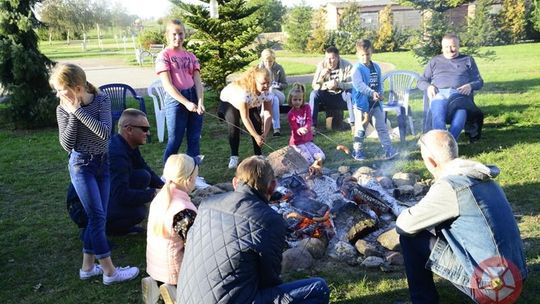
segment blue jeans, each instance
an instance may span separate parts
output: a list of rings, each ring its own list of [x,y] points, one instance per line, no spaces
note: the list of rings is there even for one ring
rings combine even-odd
[[[372,108],[369,119],[374,121],[375,128],[380,142],[385,152],[393,150],[392,144],[386,123],[385,118],[385,114],[381,106],[376,105]],[[363,113],[359,108],[354,107],[353,112],[354,112],[354,116],[359,118],[359,123],[355,125],[355,133],[353,139],[353,148],[356,150],[362,150],[365,136],[365,126],[361,122],[363,118]]]
[[[439,297],[433,279],[433,274],[430,269],[426,269],[426,264],[431,253],[431,248],[437,238],[429,232],[425,230],[413,236],[400,236],[400,243],[404,261],[410,297],[413,304],[435,304],[439,302]]]
[[[187,138],[187,150],[186,154],[190,156],[195,157],[200,154],[200,139],[203,121],[203,116],[195,112],[188,111],[185,106],[181,104],[168,94],[166,94],[165,101],[165,112],[168,135],[168,141],[163,158],[164,164],[169,156],[177,153],[180,147],[185,133]],[[181,95],[192,102],[198,105],[198,99],[194,86],[192,88],[180,91]]]
[[[437,129],[446,130],[446,120],[448,103],[448,99],[453,95],[459,93],[454,89],[440,89],[436,96],[432,100],[430,104],[431,111],[432,115],[432,128]],[[467,113],[465,109],[458,109],[455,113],[451,120],[449,132],[453,135],[453,137],[457,140],[459,136],[465,125],[467,117]]]
[[[253,303],[259,304],[268,303],[280,303],[287,304],[285,303],[320,304],[324,304],[329,303],[329,299],[330,291],[324,279],[316,277],[294,281],[282,284],[272,288],[269,288],[258,291]]]
[[[69,166],[69,170],[71,181],[88,217],[88,225],[82,230],[83,248],[83,252],[89,254],[93,254],[99,259],[105,258],[111,255],[110,249],[105,232],[107,206],[109,198],[110,186],[109,163],[108,154],[90,154],[73,151],[70,153]]]

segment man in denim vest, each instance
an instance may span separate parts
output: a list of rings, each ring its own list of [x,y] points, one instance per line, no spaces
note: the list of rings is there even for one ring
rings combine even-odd
[[[438,303],[438,295],[434,284],[432,272],[450,281],[461,291],[477,302],[481,302],[492,294],[499,293],[499,297],[518,297],[521,289],[522,282],[527,276],[522,240],[510,206],[502,189],[493,179],[500,173],[496,166],[486,166],[478,162],[458,158],[458,147],[452,135],[444,130],[432,130],[421,137],[419,143],[423,160],[426,167],[435,178],[434,182],[426,196],[416,205],[403,211],[399,216],[396,223],[404,258],[410,296],[413,303]],[[508,275],[512,275],[512,288],[504,287],[508,281]],[[482,275],[490,272],[490,276]]]

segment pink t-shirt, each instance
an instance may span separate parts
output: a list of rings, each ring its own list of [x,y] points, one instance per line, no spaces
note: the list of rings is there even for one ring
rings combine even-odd
[[[193,75],[195,71],[200,71],[200,65],[198,60],[193,53],[185,50],[177,50],[170,48],[166,48],[159,53],[156,59],[155,70],[157,75],[158,74],[165,71],[169,71],[172,80],[172,84],[178,89],[181,90],[188,89],[194,86],[194,82]]]
[[[312,119],[310,114],[311,112],[309,104],[305,104],[297,109],[293,107],[288,113],[288,120],[291,130],[291,136],[289,141],[289,145],[297,145],[304,144],[313,140],[313,134],[311,129],[312,125]],[[308,132],[302,136],[297,133],[297,130],[302,127],[306,127]]]

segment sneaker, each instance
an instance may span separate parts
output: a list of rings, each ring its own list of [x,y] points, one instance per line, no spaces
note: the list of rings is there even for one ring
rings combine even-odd
[[[209,187],[210,185],[206,183],[204,178],[200,176],[197,176],[195,183],[195,188],[198,189],[203,189]]]
[[[230,159],[228,166],[229,169],[233,169],[237,168],[238,164],[239,158],[238,156],[231,156]]]
[[[358,161],[362,161],[366,160],[367,157],[366,156],[362,150],[353,150],[352,155],[353,158]]]
[[[385,160],[390,160],[396,157],[399,153],[393,148],[390,148],[385,151]]]
[[[148,304],[157,304],[160,296],[160,290],[158,286],[156,281],[150,277],[146,277],[141,280],[142,295],[143,299],[143,303]]]
[[[275,129],[273,135],[274,136],[279,137],[277,136],[281,136],[280,129]]]
[[[164,303],[167,304],[175,304],[176,294],[176,286],[175,286],[168,284],[162,284],[159,289],[161,297],[162,297]]]
[[[110,276],[103,274],[103,284],[108,285],[119,283],[125,281],[131,280],[137,277],[139,273],[139,269],[136,267],[132,267],[129,266],[125,267],[116,267],[116,270],[114,274]]]
[[[100,265],[96,264],[94,264],[93,269],[92,269],[89,271],[85,271],[81,269],[79,271],[80,279],[83,280],[87,280],[95,276],[102,275],[103,273],[103,271]]]

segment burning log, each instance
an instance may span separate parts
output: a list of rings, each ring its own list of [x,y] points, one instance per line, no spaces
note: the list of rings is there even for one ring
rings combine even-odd
[[[353,177],[350,177],[343,180],[340,190],[343,196],[347,199],[353,201],[358,204],[368,204],[371,209],[377,213],[378,216],[384,213],[390,212],[390,208],[380,196],[376,191],[364,187],[358,184],[357,180]]]

